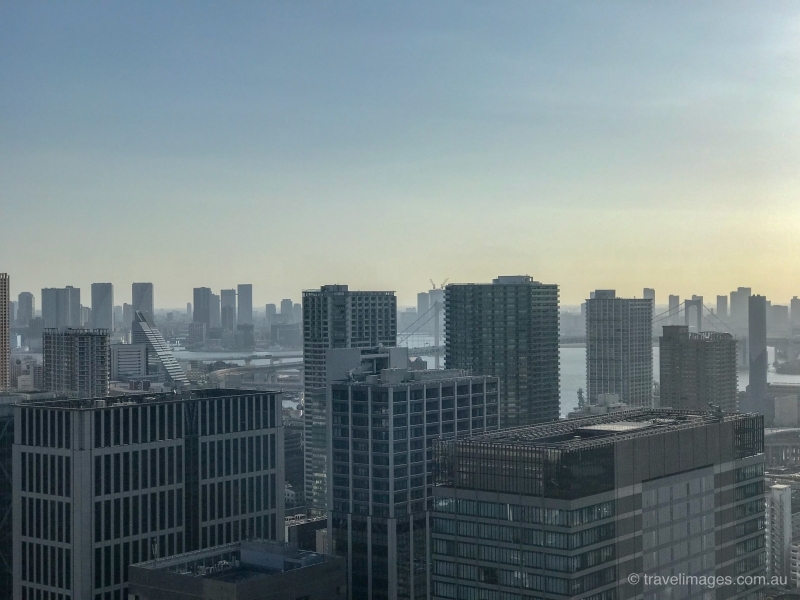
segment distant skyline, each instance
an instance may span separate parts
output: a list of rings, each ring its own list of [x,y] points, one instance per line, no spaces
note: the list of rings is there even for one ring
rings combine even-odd
[[[745,285],[781,305],[800,292],[800,6],[791,2],[430,3],[379,4],[154,2],[45,4],[0,2],[0,270],[10,274],[12,299],[23,290],[40,297],[41,287],[79,286],[86,306],[91,282],[114,282],[116,304],[130,301],[130,282],[153,281],[157,308],[186,306],[194,287],[226,288],[252,282],[255,308],[330,283],[346,283],[354,289],[397,290],[399,305],[415,305],[415,294],[441,282],[486,282],[501,274],[525,274],[560,287],[562,305],[577,305],[595,288],[615,288],[621,296],[641,296],[643,287],[655,287],[658,305],[670,294],[716,296]]]

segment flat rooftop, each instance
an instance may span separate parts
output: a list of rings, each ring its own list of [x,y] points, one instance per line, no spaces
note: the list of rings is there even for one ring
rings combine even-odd
[[[558,421],[546,424],[517,427],[479,434],[451,441],[451,443],[479,444],[503,446],[524,446],[554,449],[571,450],[596,446],[598,442],[613,442],[645,436],[668,431],[684,429],[722,422],[750,421],[756,415],[736,413],[718,415],[710,412],[689,411],[670,409],[634,409],[627,411]]]
[[[124,405],[159,403],[172,402],[183,400],[217,398],[248,395],[250,396],[275,393],[280,393],[280,390],[255,390],[210,388],[189,391],[158,393],[154,393],[137,391],[133,393],[120,395],[81,399],[73,398],[61,398],[37,400],[25,400],[17,402],[27,407],[40,407],[55,408],[63,410],[89,410]]]

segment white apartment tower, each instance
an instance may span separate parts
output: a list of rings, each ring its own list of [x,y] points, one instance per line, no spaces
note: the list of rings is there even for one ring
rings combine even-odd
[[[597,290],[586,303],[587,377],[587,392],[590,403],[594,404],[600,394],[618,394],[622,402],[633,408],[651,406],[653,393],[652,336],[653,301],[649,299],[631,299],[617,298],[614,290]]]

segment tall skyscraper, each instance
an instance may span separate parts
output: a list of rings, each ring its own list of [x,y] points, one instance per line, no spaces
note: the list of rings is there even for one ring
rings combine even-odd
[[[656,298],[655,293],[655,289],[651,288],[644,288],[643,291],[643,298],[648,300],[652,300],[653,304],[654,307]]]
[[[431,520],[431,599],[525,597],[586,599],[751,598],[763,594],[764,583],[756,580],[742,585],[722,585],[712,591],[705,585],[664,584],[646,577],[695,576],[708,578],[764,575],[764,456],[763,417],[756,415],[640,409],[635,411],[494,432],[456,440],[434,441],[433,513]]]
[[[329,362],[342,374],[354,373],[329,385],[331,413],[332,465],[329,471],[332,485],[329,525],[333,553],[349,559],[348,585],[353,600],[427,598],[427,514],[432,482],[426,480],[433,440],[441,435],[449,437],[480,433],[498,428],[498,381],[496,377],[470,376],[459,370],[409,371],[406,348],[376,348],[371,350],[335,349],[328,351]]]
[[[204,323],[207,331],[211,326],[211,298],[212,294],[210,288],[204,287],[194,288],[193,295],[193,322]]]
[[[396,346],[396,297],[392,291],[349,291],[348,285],[326,285],[320,289],[303,292],[304,405],[306,424],[305,437],[306,503],[312,513],[321,514],[327,507],[327,490],[326,481],[329,441],[327,430],[328,408],[326,388],[329,382],[327,373],[326,350],[333,348],[366,348],[378,346]]]
[[[748,326],[748,303],[752,292],[751,288],[739,287],[737,290],[730,293],[730,318],[734,325],[738,330],[746,331]]]
[[[677,325],[681,324],[681,317],[679,313],[680,309],[680,299],[678,295],[669,295],[668,301],[669,303],[668,307],[669,311],[668,313],[669,317],[670,317],[668,321],[673,325]]]
[[[237,286],[238,300],[238,316],[237,323],[241,325],[253,325],[253,311],[252,288],[252,284],[240,284]]]
[[[147,373],[155,375],[163,381],[171,382],[178,387],[189,384],[187,377],[175,358],[169,346],[146,312],[139,312],[135,313],[132,327],[131,338],[132,343],[145,345],[147,349]]]
[[[113,309],[114,305],[113,296],[113,285],[110,283],[92,283],[91,288],[92,314],[92,327],[105,329],[112,331],[114,327],[113,316]]]
[[[796,327],[800,325],[800,298],[794,296],[790,302],[790,319],[791,325]]]
[[[724,320],[728,318],[728,297],[725,295],[717,295],[716,308],[717,315],[720,319]]]
[[[280,306],[280,312],[284,319],[284,323],[291,323],[293,320],[293,303],[291,299],[282,299]]]
[[[713,404],[728,412],[737,411],[737,356],[736,341],[731,334],[714,332],[690,333],[687,326],[665,326],[659,343],[660,377],[660,406],[669,408],[705,411],[709,409],[709,404]]]
[[[20,427],[13,457],[14,473],[19,473],[20,486],[14,488],[14,561],[18,568],[13,598],[68,598],[72,600],[127,597],[128,564],[247,539],[284,540],[283,432],[280,393],[210,389],[183,394],[155,394],[79,400],[30,402],[15,407],[15,421]]]
[[[187,301],[186,308],[186,316],[190,318],[192,317],[192,303],[188,302]]]
[[[132,326],[133,314],[132,305],[127,303],[123,303],[122,310],[122,328],[126,330],[130,330]]]
[[[560,402],[559,383],[559,292],[557,284],[541,284],[528,276],[500,276],[490,284],[449,284],[445,290],[445,322],[446,326],[445,363],[447,369],[464,369],[476,375],[498,376],[501,396],[499,408],[500,427],[530,424],[558,419]]]
[[[653,306],[652,300],[617,298],[614,290],[596,290],[593,298],[587,300],[586,327],[587,397],[590,403],[596,403],[599,394],[618,394],[621,401],[631,407],[648,407],[652,405],[653,383],[652,360],[652,328]]]
[[[10,288],[9,277],[7,273],[0,273],[0,391],[8,390],[10,385],[10,319],[9,308]]]
[[[132,311],[134,315],[137,312],[143,312],[147,314],[151,320],[154,319],[154,287],[152,283],[132,283]]]
[[[764,414],[767,409],[766,397],[767,391],[768,353],[767,348],[766,297],[756,295],[748,297],[748,331],[749,367],[749,383],[747,390],[749,404],[747,410],[754,410]]]
[[[275,322],[277,313],[277,308],[275,304],[266,304],[265,311],[267,324],[270,325]]]
[[[237,323],[236,314],[236,289],[229,289],[227,290],[221,290],[220,298],[221,306],[221,327],[227,331],[235,331]]]
[[[45,328],[75,327],[81,327],[82,323],[80,289],[70,286],[64,288],[48,288],[42,289],[42,316]]]
[[[21,292],[18,296],[17,323],[18,327],[27,327],[31,319],[35,318],[35,299],[33,294],[29,292]]]
[[[790,580],[791,568],[792,516],[792,488],[787,485],[773,485],[767,490],[766,511],[766,551],[767,572],[769,576],[784,577]]]
[[[219,295],[212,292],[210,296],[209,311],[210,321],[212,329],[221,327],[221,300]]]
[[[106,396],[109,390],[110,359],[109,335],[107,330],[101,329],[45,329],[43,335],[43,368],[45,389],[79,398],[88,398]]]

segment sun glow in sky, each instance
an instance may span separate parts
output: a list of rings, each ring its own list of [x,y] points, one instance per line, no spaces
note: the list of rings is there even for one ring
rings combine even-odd
[[[87,289],[95,280],[115,282],[117,305],[129,299],[131,281],[153,281],[158,307],[184,306],[196,285],[220,289],[251,281],[258,306],[328,283],[347,283],[354,289],[396,289],[401,304],[412,304],[429,281],[485,282],[499,274],[525,274],[561,286],[562,304],[577,304],[596,288],[616,288],[622,295],[641,295],[642,287],[655,287],[659,304],[671,293],[712,297],[743,285],[779,304],[800,293],[800,8],[796,2],[591,2],[223,3],[192,2],[59,3],[0,1],[0,270],[11,273],[12,293],[68,284]]]

